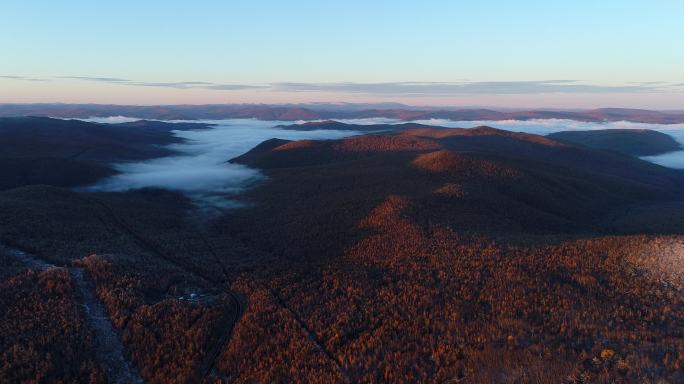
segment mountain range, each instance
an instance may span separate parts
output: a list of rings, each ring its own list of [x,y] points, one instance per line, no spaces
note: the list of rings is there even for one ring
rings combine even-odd
[[[265,177],[233,198],[241,204],[211,216],[203,215],[190,197],[176,191],[148,188],[118,192],[93,192],[71,187],[106,178],[120,161],[174,155],[162,145],[177,142],[173,129],[208,129],[204,124],[148,122],[103,124],[35,117],[0,118],[1,161],[21,163],[21,172],[9,164],[0,170],[4,183],[0,187],[0,335],[0,382],[21,382],[39,378],[65,382],[221,383],[226,382],[465,382],[474,383],[683,381],[684,351],[684,173],[636,158],[630,143],[641,137],[648,148],[666,152],[668,141],[650,131],[621,131],[553,137],[506,131],[484,126],[465,130],[414,124],[369,127],[365,134],[332,140],[267,140],[228,162],[259,169]],[[340,129],[339,122],[323,121],[317,127]],[[71,158],[74,169],[62,164]]]
[[[555,119],[565,119],[589,122],[618,121],[627,121],[657,124],[677,124],[684,123],[684,113],[680,111],[656,111],[636,109],[610,108],[587,110],[537,110],[503,111],[481,108],[469,108],[465,109],[414,107],[391,104],[328,104],[280,105],[252,104],[178,105],[140,106],[85,104],[0,104],[0,116],[38,116],[72,118],[80,118],[122,116],[145,119],[179,120],[253,118],[264,120],[281,120],[285,121],[335,119],[384,118],[403,120],[449,119],[457,121]]]

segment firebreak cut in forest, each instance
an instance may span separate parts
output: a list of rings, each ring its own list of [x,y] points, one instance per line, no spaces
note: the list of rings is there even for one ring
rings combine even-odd
[[[168,383],[337,382],[598,383],[653,381],[680,382],[684,368],[684,262],[682,172],[643,161],[629,153],[635,134],[651,150],[668,149],[673,143],[647,130],[544,136],[489,128],[455,129],[409,124],[335,140],[267,140],[229,162],[260,169],[265,176],[235,197],[241,204],[218,215],[203,216],[191,198],[173,191],[150,188],[120,192],[96,192],[78,187],[119,172],[112,162],[158,157],[177,129],[208,129],[203,125],[150,122],[107,124],[28,117],[0,119],[2,157],[4,186],[0,194],[1,240],[0,338],[1,382],[129,382]],[[44,135],[59,129],[62,135]]]

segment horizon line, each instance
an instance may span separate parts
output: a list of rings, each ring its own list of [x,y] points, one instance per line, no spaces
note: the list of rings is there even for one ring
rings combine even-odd
[[[455,109],[460,110],[473,110],[480,109],[496,111],[584,111],[616,109],[621,110],[637,110],[663,112],[680,112],[684,113],[684,109],[670,108],[625,107],[619,106],[574,107],[543,107],[539,106],[509,107],[486,105],[433,105],[425,104],[421,105],[386,101],[388,102],[338,102],[332,101],[288,103],[245,102],[241,103],[158,103],[143,104],[127,103],[70,102],[47,101],[45,102],[0,102],[0,106],[29,106],[33,105],[98,106],[137,107],[194,107],[227,106],[296,107],[304,108],[311,107],[355,106],[360,107],[366,106],[370,110],[390,110],[406,108],[423,108],[437,110]],[[395,104],[394,108],[385,104]]]

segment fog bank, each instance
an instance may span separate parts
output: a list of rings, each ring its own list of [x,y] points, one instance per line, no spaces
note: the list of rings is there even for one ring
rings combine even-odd
[[[173,131],[175,136],[185,139],[183,143],[173,144],[167,147],[179,153],[177,155],[141,161],[115,164],[115,168],[122,173],[106,179],[88,190],[116,192],[148,187],[164,188],[183,192],[196,199],[215,205],[231,205],[231,201],[222,199],[238,192],[247,186],[263,177],[259,171],[242,165],[228,163],[227,161],[246,152],[264,140],[275,138],[294,140],[303,139],[334,139],[359,134],[354,131],[317,130],[311,131],[293,131],[274,128],[277,124],[284,124],[288,122],[264,121],[249,119],[214,120],[205,120],[193,122],[213,124],[211,128],[194,130]],[[89,119],[104,122],[121,122],[121,118]]]
[[[640,123],[624,121],[599,123],[560,119],[534,119],[525,121],[517,120],[489,121],[457,121],[441,119],[430,119],[428,120],[415,120],[416,123],[449,127],[470,128],[484,125],[505,130],[543,135],[561,131],[613,129],[648,129],[658,131],[670,135],[684,147],[684,124],[656,124]],[[684,169],[684,149],[659,155],[642,157],[644,160],[675,169]]]
[[[178,155],[142,161],[116,164],[116,169],[121,172],[88,189],[102,191],[125,191],[131,189],[150,187],[164,188],[183,192],[196,200],[212,206],[231,206],[235,204],[229,198],[263,177],[260,171],[226,161],[246,152],[265,140],[276,138],[293,140],[306,139],[335,139],[360,134],[354,131],[320,130],[307,131],[283,130],[275,127],[280,124],[293,124],[285,121],[263,121],[252,119],[230,119],[226,120],[202,120],[193,122],[212,124],[208,129],[173,131],[176,136],[186,140],[182,143],[169,145]],[[667,125],[620,122],[594,123],[555,119],[492,121],[459,121],[432,119],[414,121],[418,123],[450,127],[468,128],[485,125],[501,129],[544,135],[555,132],[568,130],[625,129],[652,129],[671,135],[680,143],[684,143],[684,124]],[[684,168],[684,150],[643,158],[648,161],[674,168]],[[384,118],[338,120],[350,124],[384,124],[401,123],[402,121]],[[113,117],[86,119],[90,121],[113,123],[132,121],[137,119],[117,116]]]

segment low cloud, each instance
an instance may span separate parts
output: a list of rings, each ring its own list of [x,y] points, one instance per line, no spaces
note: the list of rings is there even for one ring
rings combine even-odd
[[[458,121],[442,119],[416,120],[415,122],[423,124],[434,125],[456,128],[472,128],[484,125],[515,132],[523,132],[541,135],[547,135],[554,132],[614,129],[644,129],[655,130],[669,135],[684,146],[684,124],[655,124],[624,121],[606,122],[586,122],[562,119],[551,119],[513,120],[493,121],[489,120],[477,121]],[[676,151],[654,156],[643,157],[643,159],[663,166],[678,169],[684,169],[684,150]]]
[[[165,188],[180,191],[190,196],[200,205],[218,207],[226,204],[230,205],[230,197],[264,176],[259,171],[242,165],[227,163],[229,159],[241,155],[263,141],[272,138],[292,139],[333,139],[357,134],[359,132],[327,130],[302,131],[282,130],[273,126],[288,122],[268,121],[246,120],[228,120],[214,125],[212,129],[176,131],[174,135],[187,140],[183,143],[170,145],[169,148],[176,151],[177,155],[135,162],[120,163],[116,167],[121,173],[107,179],[88,189],[107,191],[121,191],[149,187]]]
[[[519,120],[487,120],[465,121],[442,119],[427,119],[423,120],[414,120],[414,122],[422,124],[443,126],[453,128],[472,128],[484,125],[506,130],[517,132],[522,132],[543,135],[561,131],[619,129],[647,129],[660,131],[674,136],[684,144],[684,136],[675,136],[681,133],[684,134],[684,124],[662,124],[642,123],[626,121],[600,122],[588,122],[564,119],[541,119]]]
[[[149,187],[165,188],[180,191],[193,198],[200,207],[209,210],[233,205],[232,196],[264,177],[258,170],[226,162],[231,158],[241,155],[263,141],[272,138],[296,140],[301,139],[335,139],[360,133],[352,131],[319,130],[309,131],[284,130],[273,127],[286,122],[245,119],[232,119],[214,123],[212,129],[176,131],[175,135],[187,141],[169,146],[177,152],[175,156],[118,164],[120,173],[88,189],[106,191],[120,191]],[[543,134],[567,130],[587,130],[616,128],[629,129],[655,129],[671,135],[684,144],[684,124],[668,125],[622,122],[611,122],[601,123],[554,119],[521,121],[517,120],[501,121],[458,121],[434,119],[415,122],[426,124],[465,128],[487,125],[516,132]],[[648,159],[669,167],[684,168],[684,150]],[[400,122],[395,120],[376,118],[339,121],[348,123],[367,124]]]

